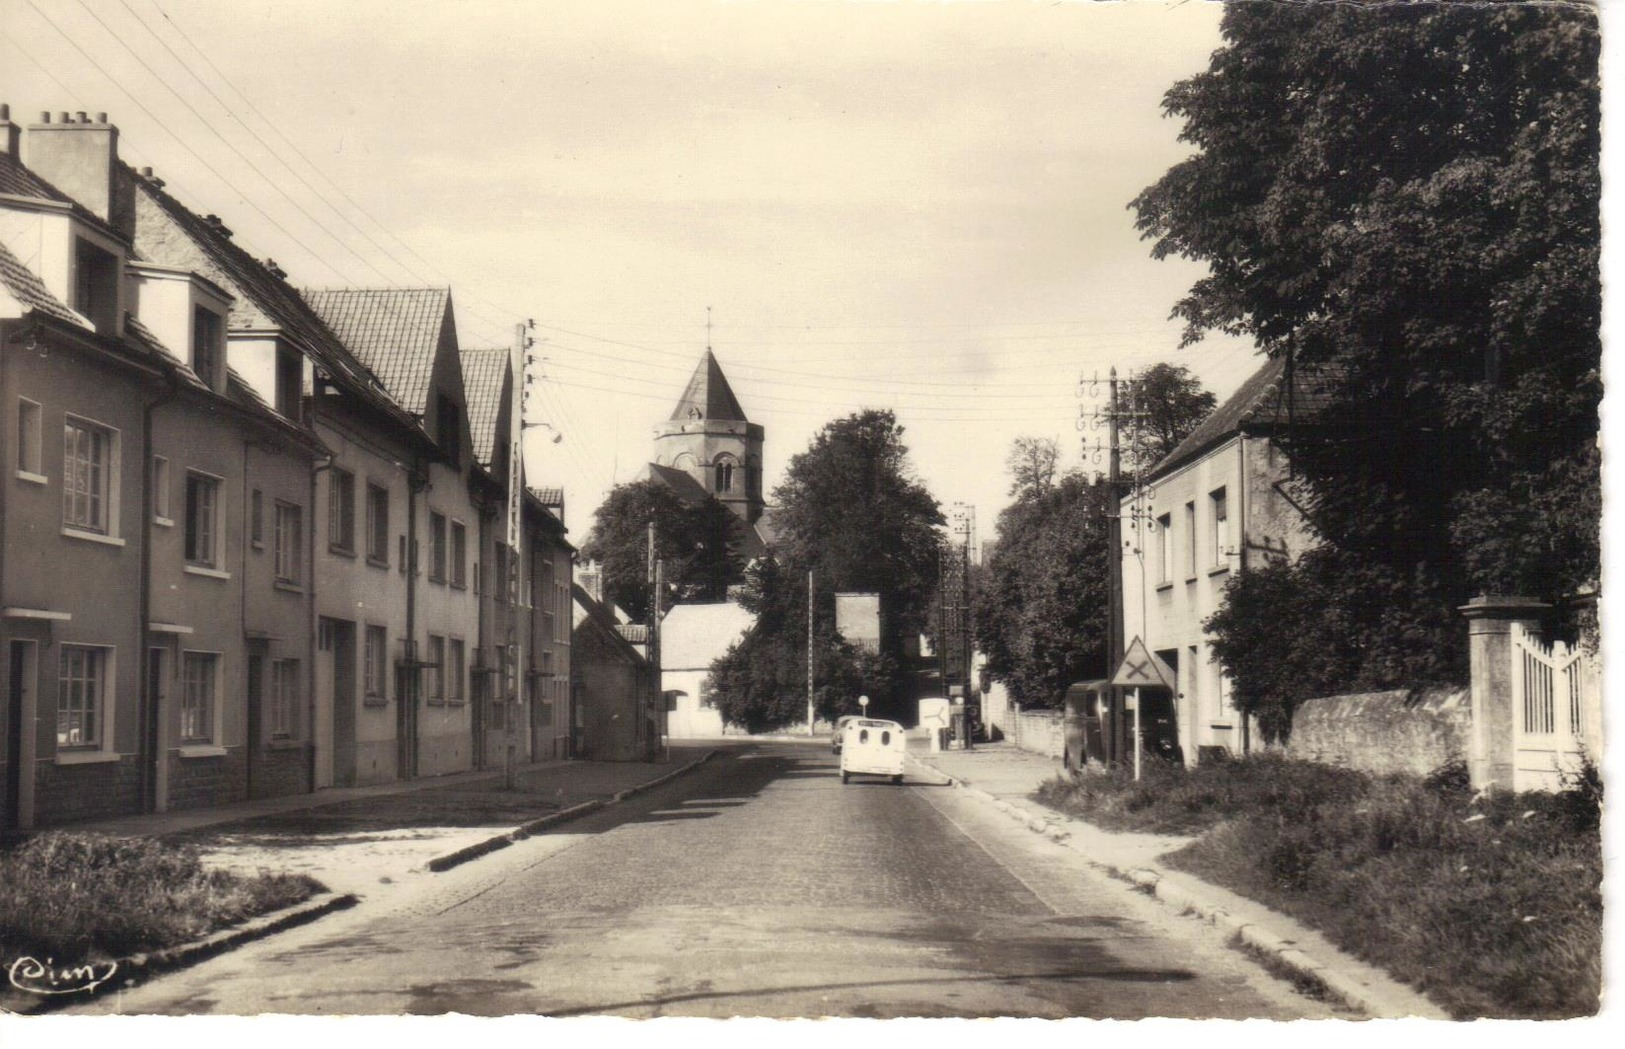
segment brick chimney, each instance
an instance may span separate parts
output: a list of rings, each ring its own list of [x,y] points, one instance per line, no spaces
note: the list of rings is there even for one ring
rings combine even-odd
[[[118,128],[108,122],[107,113],[97,113],[94,120],[82,111],[74,115],[63,111],[56,122],[52,122],[50,112],[42,113],[41,122],[28,127],[25,162],[29,168],[90,211],[128,234],[130,215],[121,198],[129,193],[128,179],[121,178],[118,157]]]
[[[21,128],[10,120],[10,106],[0,102],[0,153],[11,157],[20,160],[19,151]]]

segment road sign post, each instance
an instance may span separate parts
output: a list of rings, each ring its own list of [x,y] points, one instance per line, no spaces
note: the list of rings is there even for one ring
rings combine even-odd
[[[1167,689],[1172,694],[1175,686],[1175,674],[1165,661],[1149,651],[1141,639],[1137,636],[1130,645],[1110,682],[1112,686],[1131,688],[1133,692],[1129,700],[1134,714],[1133,726],[1134,778],[1139,781],[1141,773],[1142,724],[1140,691],[1142,687],[1155,687]]]

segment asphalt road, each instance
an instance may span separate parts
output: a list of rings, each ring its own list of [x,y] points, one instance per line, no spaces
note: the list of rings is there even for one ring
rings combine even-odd
[[[1212,930],[1091,871],[1075,854],[1015,825],[961,792],[911,776],[903,786],[863,777],[843,787],[826,746],[781,744],[743,746],[652,792],[345,912],[75,1010],[88,1013],[399,1014],[843,1017],[1321,1017],[1330,1013],[1221,944]]]

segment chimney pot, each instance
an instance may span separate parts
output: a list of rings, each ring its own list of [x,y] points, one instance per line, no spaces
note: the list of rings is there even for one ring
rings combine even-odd
[[[76,122],[83,124],[90,123],[86,111],[77,111],[76,116]]]
[[[144,166],[139,169],[139,172],[143,178],[150,178],[153,173],[153,169],[149,166]]]
[[[68,111],[60,111],[59,116],[59,123],[66,124],[72,123],[71,116]]]
[[[51,122],[51,115],[50,111],[43,111],[41,114],[41,123],[48,124]]]
[[[9,120],[10,114],[9,104],[0,103],[0,120]]]
[[[96,115],[96,123],[100,124],[104,124],[108,123],[108,114],[105,112],[98,112]]]

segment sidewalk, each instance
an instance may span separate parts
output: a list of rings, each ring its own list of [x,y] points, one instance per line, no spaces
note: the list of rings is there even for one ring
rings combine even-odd
[[[429,860],[476,847],[523,824],[590,802],[604,803],[697,762],[713,749],[707,746],[676,745],[660,762],[550,761],[518,767],[513,790],[504,789],[501,770],[473,772],[357,788],[328,789],[316,793],[187,812],[144,815],[75,825],[67,829],[127,836],[153,836],[199,846],[207,864],[253,873],[262,869],[308,874],[335,892],[365,897],[426,874]]]
[[[1290,969],[1316,981],[1349,1004],[1375,1018],[1408,1017],[1450,1019],[1444,1010],[1381,970],[1341,951],[1321,934],[1254,901],[1160,863],[1158,858],[1192,840],[1182,836],[1109,832],[1041,805],[1030,797],[1041,784],[1062,774],[1059,761],[1018,749],[1009,743],[978,744],[972,749],[929,752],[927,739],[910,739],[909,757],[927,770],[935,772],[1041,834],[1077,851],[1099,870],[1131,882],[1180,911],[1188,911],[1226,931]]]

